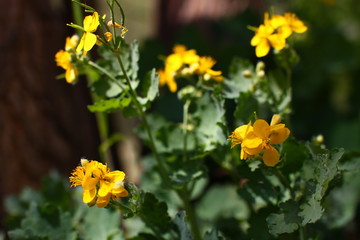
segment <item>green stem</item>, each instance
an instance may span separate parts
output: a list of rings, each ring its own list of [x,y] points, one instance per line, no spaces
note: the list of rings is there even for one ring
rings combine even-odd
[[[184,208],[186,212],[187,216],[187,220],[189,221],[190,225],[194,240],[201,240],[201,237],[198,224],[197,221],[195,212],[190,202],[189,195],[188,191],[185,189],[181,189],[183,190],[178,190],[177,192],[182,201],[184,205]]]
[[[187,142],[188,118],[188,112],[191,101],[187,99],[183,107],[183,161],[185,162],[187,159]]]
[[[126,71],[121,59],[119,55],[116,55],[118,62],[123,73],[128,86],[130,95],[137,109],[144,126],[145,129],[149,138],[149,142],[150,146],[151,149],[154,154],[156,160],[159,167],[160,172],[162,176],[169,186],[171,186],[171,180],[167,172],[165,165],[159,155],[157,151],[156,147],[154,143],[154,139],[149,125],[142,107],[137,98],[137,95],[133,88],[132,88],[130,79]]]
[[[305,240],[306,238],[305,227],[301,226],[299,226],[299,234],[300,240]]]

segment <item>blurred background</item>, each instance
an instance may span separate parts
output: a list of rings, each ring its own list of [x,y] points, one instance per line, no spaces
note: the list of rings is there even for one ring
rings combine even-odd
[[[294,0],[290,1],[270,0],[141,0],[132,1],[124,0],[121,3],[126,14],[125,24],[129,31],[126,37],[128,42],[137,39],[141,45],[140,77],[153,67],[159,68],[163,65],[159,55],[168,55],[176,42],[197,50],[200,55],[212,56],[218,61],[216,68],[227,74],[229,65],[233,57],[249,58],[256,64],[255,50],[249,44],[254,32],[247,29],[247,25],[258,26],[263,20],[263,13],[271,8],[277,13],[294,12],[310,29],[294,43],[301,60],[295,68],[293,74],[293,112],[291,116],[291,124],[292,134],[303,141],[309,140],[318,134],[322,134],[328,147],[343,147],[347,150],[360,151],[360,96],[357,92],[360,86],[360,2],[355,0]],[[54,56],[56,52],[64,47],[66,37],[72,35],[74,31],[65,24],[72,22],[71,0],[11,0],[0,0],[0,28],[2,32],[0,40],[0,133],[0,158],[2,169],[0,176],[0,195],[2,203],[5,195],[18,193],[24,186],[38,187],[42,177],[52,169],[56,169],[66,177],[83,156],[92,159],[98,159],[99,138],[94,115],[89,113],[86,106],[92,102],[86,86],[86,82],[80,80],[74,87],[55,77],[63,71],[55,65]],[[106,0],[84,0],[86,4],[93,6],[102,14],[106,13]],[[169,105],[154,105],[157,110],[168,114],[168,118],[175,120],[182,115],[169,110]],[[133,119],[123,121],[121,129],[126,129]],[[1,207],[1,220],[5,213]],[[265,63],[271,62],[269,58],[264,58]],[[168,96],[170,102],[176,95]]]

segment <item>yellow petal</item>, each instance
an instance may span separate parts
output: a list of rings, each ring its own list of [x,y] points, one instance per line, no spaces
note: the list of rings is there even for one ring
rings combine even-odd
[[[273,126],[281,122],[281,116],[278,114],[274,114],[271,120],[270,126]]]
[[[80,40],[80,41],[76,49],[76,52],[79,52],[83,49],[84,45],[85,33],[84,33],[81,39]]]
[[[280,50],[284,48],[286,44],[285,38],[284,38],[278,34],[272,34],[272,35],[268,37],[268,41],[269,40],[272,47],[278,50]]]
[[[100,197],[100,196],[97,198],[96,203],[97,207],[102,208],[108,205],[108,204],[110,200],[111,194],[109,194],[103,197]]]
[[[263,148],[263,140],[255,135],[254,132],[250,132],[252,133],[247,134],[241,145],[242,149],[248,154],[251,155],[255,155],[259,153],[260,153]]]
[[[267,55],[270,50],[270,46],[268,41],[266,39],[262,39],[258,44],[256,47],[255,52],[256,52],[256,56],[259,57],[263,57]]]
[[[106,37],[107,42],[110,42],[113,38],[113,34],[109,32],[105,32],[104,34]]]
[[[67,37],[66,40],[65,46],[65,50],[68,50],[75,49],[75,48],[77,45],[79,41],[79,38],[76,34],[71,37]]]
[[[116,171],[109,172],[106,176],[112,179],[110,180],[115,183],[115,182],[122,181],[125,179],[125,173],[123,171],[115,170]]]
[[[82,185],[83,189],[89,190],[94,189],[96,188],[96,184],[100,181],[99,180],[98,178],[94,178],[88,175],[85,175],[85,177],[83,179]]]
[[[253,126],[253,130],[256,136],[262,139],[263,140],[267,140],[270,134],[270,127],[268,123],[265,120],[259,119],[257,120],[256,120]]]
[[[277,33],[280,37],[285,39],[289,37],[292,33],[292,28],[286,25],[286,26],[279,27],[279,28],[277,32]]]
[[[176,71],[180,69],[182,67],[183,63],[182,57],[178,54],[170,54],[166,59],[165,63],[165,67],[167,71]]]
[[[288,137],[290,133],[290,131],[289,129],[284,127],[277,130],[271,132],[270,139],[270,144],[280,144],[285,141]]]
[[[96,189],[93,189],[89,190],[83,189],[83,193],[82,198],[83,198],[83,202],[88,204],[93,203],[94,199],[95,201],[96,193]]]
[[[65,78],[67,82],[72,84],[75,83],[76,83],[77,79],[78,72],[77,68],[71,66],[71,67],[68,68],[65,73]]]
[[[84,30],[87,32],[95,32],[100,23],[99,21],[99,17],[97,12],[92,13],[94,14],[85,17],[83,23],[84,26]]]
[[[272,146],[268,146],[265,151],[263,157],[264,164],[267,166],[271,166],[271,167],[276,165],[279,161],[279,154],[277,150],[273,147]]]
[[[114,183],[102,180],[100,182],[100,186],[98,191],[98,195],[101,197],[103,197],[109,194],[110,193],[111,193],[112,188],[114,184]]]
[[[169,74],[167,74],[166,82],[171,93],[172,91],[173,93],[177,91],[177,84],[174,78]]]
[[[92,33],[88,32],[86,33],[84,33],[84,48],[83,46],[84,51],[88,52],[96,43],[97,39],[96,35]]]
[[[250,44],[252,45],[250,46],[254,46],[258,45],[261,39],[256,33],[251,40]]]
[[[245,152],[243,148],[242,147],[240,154],[240,159],[245,160],[247,159],[249,155]]]
[[[166,75],[164,70],[161,69],[157,71],[157,72],[159,76],[159,84],[160,86],[164,86],[166,83]]]
[[[200,57],[197,55],[195,50],[189,50],[185,52],[183,56],[183,62],[186,64],[191,64],[195,63],[199,61]]]
[[[187,49],[185,45],[178,44],[173,47],[173,52],[176,53],[184,53]]]
[[[70,61],[71,57],[71,55],[70,53],[63,50],[60,50],[56,53],[55,58],[56,64],[66,70],[70,67],[71,63]]]
[[[281,26],[283,26],[287,24],[286,18],[284,16],[278,15],[273,15],[270,21],[270,25],[271,23],[272,27],[277,28]]]

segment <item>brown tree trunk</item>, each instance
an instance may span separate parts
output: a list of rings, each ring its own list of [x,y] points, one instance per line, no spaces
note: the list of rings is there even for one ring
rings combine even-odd
[[[1,31],[0,46],[0,159],[1,166],[0,185],[1,206],[3,204],[3,198],[8,194],[18,193],[24,186],[38,186],[41,178],[51,169],[57,169],[67,177],[70,173],[71,169],[78,164],[80,157],[97,158],[98,139],[95,127],[95,120],[85,107],[91,102],[84,81],[75,86],[68,85],[64,80],[56,80],[56,75],[62,73],[62,69],[56,67],[54,60],[54,54],[60,49],[64,48],[65,37],[71,34],[65,24],[71,21],[70,1],[62,0],[45,1],[41,0],[0,0],[0,27]],[[5,214],[2,209],[1,218]]]

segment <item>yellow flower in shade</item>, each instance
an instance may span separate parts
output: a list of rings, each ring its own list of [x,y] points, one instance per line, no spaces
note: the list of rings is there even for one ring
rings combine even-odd
[[[216,62],[213,58],[209,57],[200,57],[199,61],[198,66],[195,71],[196,73],[205,75],[204,76],[204,79],[207,80],[212,79],[216,81],[217,82],[222,82],[223,80],[222,72],[220,71],[216,71],[212,69],[211,69],[216,63]]]
[[[79,39],[78,34],[77,36],[76,34],[71,37],[67,37],[66,39],[65,46],[65,51],[72,51],[76,48],[79,41]]]
[[[212,57],[201,57],[197,55],[196,50],[192,49],[187,50],[186,46],[178,44],[173,47],[173,53],[166,57],[165,62],[165,68],[162,70],[158,70],[159,78],[159,85],[162,86],[167,85],[171,92],[177,92],[177,86],[176,77],[185,77],[193,74],[197,74],[202,76],[205,81],[212,79],[217,82],[222,82],[223,80],[222,72],[211,69],[215,64],[216,62]]]
[[[163,70],[158,70],[159,78],[159,85],[162,86],[167,85],[171,93],[172,92],[176,92],[177,90],[177,85],[176,81],[174,77],[175,73],[174,71],[171,71],[167,69]]]
[[[286,20],[287,24],[291,30],[297,33],[303,33],[308,30],[307,29],[307,28],[301,20],[293,13],[286,13],[285,12],[284,17]]]
[[[97,12],[95,12],[91,15],[89,15],[84,18],[83,23],[83,27],[85,31],[76,50],[79,53],[82,49],[85,56],[87,52],[92,49],[92,47],[96,44],[97,40],[97,36],[92,32],[95,32],[100,23],[99,21],[99,17]]]
[[[72,58],[72,54],[78,42],[78,36],[76,35],[71,36],[73,37],[68,37],[66,38],[65,47],[65,51],[63,50],[59,50],[55,55],[55,59],[57,66],[58,66],[62,67],[65,71],[65,78],[68,83],[74,83],[77,81],[78,71],[77,67],[75,67],[71,60]]]
[[[91,205],[95,204],[101,208],[107,206],[110,200],[128,196],[128,191],[124,188],[123,181],[125,178],[125,173],[121,171],[110,171],[108,167],[105,165],[96,161],[89,161],[82,159],[81,166],[76,167],[72,173],[70,177],[71,186],[73,187],[81,185],[83,189],[82,199],[84,203]]]
[[[241,126],[236,129],[229,138],[232,142],[232,147],[241,144],[241,150],[240,159],[246,159],[250,156],[256,155],[263,152],[263,160],[265,165],[270,166],[275,166],[279,161],[279,154],[277,150],[271,145],[276,144],[280,144],[285,141],[288,137],[290,133],[289,129],[285,127],[285,124],[281,124],[279,123],[281,119],[279,115],[274,115],[270,125],[264,120],[260,119],[256,120],[252,127],[250,122],[248,125]]]

